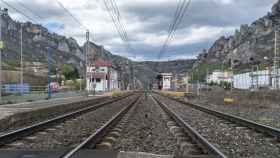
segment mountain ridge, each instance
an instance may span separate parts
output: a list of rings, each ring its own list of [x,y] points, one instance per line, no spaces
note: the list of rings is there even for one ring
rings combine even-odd
[[[267,59],[271,62],[274,56],[274,37],[275,31],[279,31],[280,21],[280,0],[278,0],[273,6],[270,12],[266,15],[260,18],[255,21],[250,25],[247,24],[241,25],[240,29],[236,30],[234,34],[227,37],[223,36],[217,39],[209,49],[202,52],[198,55],[198,60],[194,66],[195,68],[204,63],[211,64],[218,64],[233,65],[235,68],[247,66],[257,63],[266,63]]]
[[[10,17],[7,9],[1,9],[2,25],[2,35],[5,46],[3,50],[2,57],[4,68],[9,70],[12,67],[19,67],[20,59],[20,34],[21,26],[23,29],[23,58],[24,62],[34,63],[38,62],[47,63],[48,55],[48,51],[50,51],[50,57],[52,65],[55,65],[58,69],[63,64],[70,64],[75,66],[79,70],[80,75],[84,75],[85,50],[85,44],[80,46],[74,38],[60,35],[56,33],[50,33],[47,28],[40,25],[29,22],[22,23],[15,21]],[[158,71],[154,63],[162,65],[161,62],[137,62],[114,54],[100,46],[92,42],[89,42],[89,54],[95,59],[101,58],[112,62],[115,68],[121,72],[120,78],[123,82],[123,87],[127,87],[129,82],[131,82],[133,73],[142,83],[149,84],[152,82]],[[190,68],[192,66],[193,60],[186,60],[186,62],[181,62],[181,65],[176,69],[173,65],[173,72],[184,72],[186,68]],[[165,69],[161,69],[160,71],[169,71],[167,66]],[[169,65],[168,62],[163,62],[163,65]],[[8,64],[13,62],[12,66]],[[177,63],[172,61],[171,64]]]

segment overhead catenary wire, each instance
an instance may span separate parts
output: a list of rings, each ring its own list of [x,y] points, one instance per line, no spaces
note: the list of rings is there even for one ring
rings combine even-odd
[[[185,14],[189,6],[191,1],[189,0],[187,4],[187,2],[186,0],[182,1],[180,0],[177,6],[177,8],[174,17],[173,23],[170,25],[168,35],[163,45],[161,50],[160,51],[159,56],[159,60],[163,54],[175,35],[174,35],[182,21]]]
[[[178,29],[180,25],[183,20],[183,18],[184,18],[188,8],[189,8],[191,1],[192,0],[189,0],[188,3],[184,3],[186,4],[184,8],[183,9],[183,14],[180,14],[182,15],[178,17],[178,23],[177,21],[178,25],[175,25],[174,28],[173,32],[175,33]],[[176,34],[172,34],[171,36],[168,44],[172,41],[175,35]]]
[[[55,0],[60,7],[70,16],[73,20],[83,28],[86,30],[89,30],[83,23],[70,12],[59,0]]]
[[[131,49],[130,46],[125,24],[122,22],[122,18],[118,7],[115,0],[103,0],[105,7],[108,13],[111,18],[114,25],[122,41],[126,44],[128,49]]]
[[[126,29],[126,26],[124,24],[123,22],[122,24],[120,12],[115,0],[109,0],[115,12],[115,14],[117,18],[118,19],[116,19],[119,24],[124,36],[124,37],[126,41],[127,43],[128,41],[128,37]]]
[[[163,45],[158,55],[158,59],[160,59],[162,57],[171,41],[172,41],[175,35],[175,34],[184,18],[187,11],[191,3],[191,0],[179,0],[174,16],[173,22],[170,25],[168,30],[168,34],[166,40],[165,40]]]
[[[25,10],[29,11],[32,15],[38,19],[43,20],[44,18],[36,13],[35,14],[34,10],[31,9],[22,2],[20,0],[16,0],[17,3],[22,6]]]
[[[14,10],[25,17],[26,18],[32,22],[36,23],[40,23],[35,19],[34,19],[22,11],[15,7],[11,4],[8,2],[4,0],[0,0],[0,1],[6,5],[10,8]]]

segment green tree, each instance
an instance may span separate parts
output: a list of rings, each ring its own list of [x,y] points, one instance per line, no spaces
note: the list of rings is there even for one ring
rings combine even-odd
[[[61,66],[61,71],[63,76],[64,75],[66,79],[67,80],[71,80],[79,78],[79,73],[77,69],[77,68],[72,65],[68,64],[64,64]]]
[[[51,74],[52,75],[56,75],[57,73],[57,69],[56,65],[51,65],[51,70],[50,68]]]

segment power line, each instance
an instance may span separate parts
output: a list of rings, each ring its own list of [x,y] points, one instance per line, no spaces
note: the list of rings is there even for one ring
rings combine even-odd
[[[56,1],[63,10],[76,22],[85,29],[88,30],[88,28],[84,25],[83,24],[83,23],[70,12],[59,0],[56,0]]]
[[[104,3],[108,13],[111,18],[118,33],[123,42],[126,44],[128,49],[130,49],[130,46],[128,36],[126,29],[126,26],[122,23],[121,16],[119,9],[115,1],[116,0],[104,0]]]
[[[21,14],[29,20],[35,23],[40,23],[38,21],[32,18],[26,14],[22,11],[18,9],[6,1],[5,0],[1,0],[1,2],[8,6],[10,8]]]
[[[178,29],[186,13],[186,12],[190,5],[191,1],[192,0],[179,0],[174,16],[173,22],[170,24],[168,32],[168,35],[159,53],[158,58],[159,60],[165,52],[168,46],[173,39],[175,35],[175,33]]]
[[[179,25],[176,25],[174,29],[175,29],[174,32],[175,33],[178,29],[180,24],[182,21],[186,13],[186,12],[190,5],[191,1],[191,0],[188,1],[188,2],[183,9],[183,14],[179,17],[178,21],[179,19],[178,24]],[[171,39],[170,42],[172,39],[175,35],[173,34],[171,37]]]
[[[18,3],[25,9],[28,11],[34,16],[41,20],[45,19],[39,15],[33,12],[35,11],[32,10],[19,0],[16,0],[17,2]]]
[[[180,0],[178,4],[172,25],[170,25],[171,30],[170,28],[169,32],[168,37],[167,37],[163,46],[159,54],[159,59],[162,55],[166,50],[166,49],[174,36],[174,33],[177,31],[178,27],[182,21],[182,20],[191,1],[189,0],[187,4],[186,2],[188,1],[184,0],[183,2]]]

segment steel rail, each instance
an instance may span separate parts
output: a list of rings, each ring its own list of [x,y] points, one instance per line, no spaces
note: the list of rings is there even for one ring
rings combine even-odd
[[[241,117],[230,114],[228,114],[215,110],[210,109],[201,105],[196,104],[180,100],[177,99],[172,97],[161,95],[163,94],[156,93],[164,97],[166,97],[170,99],[175,101],[193,108],[206,113],[223,119],[236,124],[240,125],[244,127],[247,127],[258,132],[260,132],[264,134],[268,134],[269,136],[276,137],[279,141],[280,137],[280,129],[258,123],[251,120],[246,119]]]
[[[115,115],[100,128],[94,133],[88,137],[88,138],[71,150],[66,153],[62,156],[59,158],[71,158],[81,150],[84,149],[91,149],[95,148],[96,144],[105,136],[107,132],[119,122],[123,117],[133,106],[137,104],[141,97],[137,97],[134,101],[127,106],[122,109],[122,110]]]
[[[205,152],[211,156],[218,158],[228,158],[222,152],[213,145],[206,139],[201,135],[193,128],[186,122],[177,114],[172,110],[164,103],[158,99],[153,96],[152,97],[161,107],[176,123],[182,127],[185,131],[199,146]]]
[[[49,127],[55,124],[61,123],[62,122],[68,119],[70,119],[81,115],[98,109],[104,106],[124,99],[132,95],[127,95],[122,97],[121,97],[95,105],[83,108],[78,110],[74,112],[69,113],[44,121],[37,123],[36,124],[21,128],[17,130],[4,134],[0,136],[0,147],[4,145],[12,142],[24,137],[31,135],[36,132],[40,131]]]

